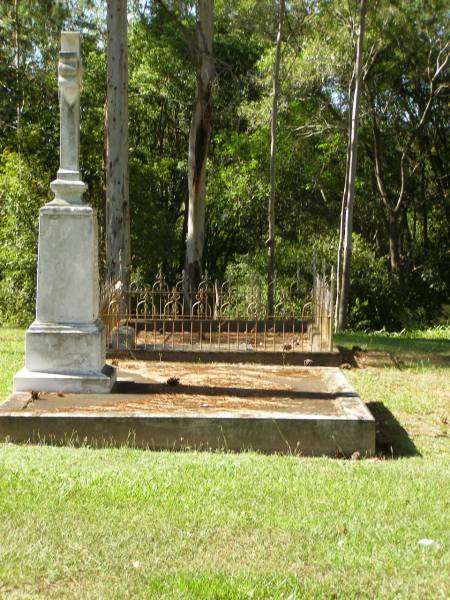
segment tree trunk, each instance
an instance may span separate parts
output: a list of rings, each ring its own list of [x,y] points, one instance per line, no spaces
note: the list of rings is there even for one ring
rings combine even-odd
[[[390,210],[388,215],[389,231],[389,248],[390,266],[392,271],[400,275],[401,260],[400,257],[399,229],[398,224],[398,217],[395,211]]]
[[[127,0],[107,0],[107,32],[108,36],[107,59],[107,96],[106,119],[106,233],[105,245],[106,253],[106,281],[121,281],[124,288],[128,288],[130,273],[130,230],[128,164],[128,60],[127,37]]]
[[[188,223],[186,241],[186,255],[184,281],[184,291],[189,307],[192,294],[196,292],[201,279],[204,242],[206,186],[206,169],[212,121],[212,85],[215,73],[212,48],[213,40],[213,0],[198,0],[198,14],[195,41],[191,49],[197,71],[197,87],[189,138],[188,169],[188,186],[189,198]]]
[[[270,193],[268,211],[268,238],[267,242],[268,250],[267,277],[268,286],[267,311],[269,317],[274,316],[274,272],[275,250],[275,206],[276,184],[276,162],[277,140],[277,121],[278,107],[279,85],[279,76],[281,57],[281,51],[282,33],[285,8],[285,0],[280,0],[279,9],[278,34],[277,34],[273,81],[272,109],[271,120],[271,139],[270,162]]]
[[[23,92],[21,83],[20,64],[20,54],[21,50],[20,45],[20,29],[19,6],[19,0],[14,0],[14,9],[15,31],[15,61],[16,75],[17,97],[16,111],[17,119],[17,126],[16,130],[17,134],[19,152],[20,154],[20,125],[23,100]]]
[[[341,284],[340,299],[338,314],[337,330],[342,330],[346,328],[349,293],[350,277],[350,270],[352,247],[353,215],[353,210],[355,190],[357,160],[358,138],[358,124],[361,84],[362,60],[364,39],[365,23],[365,19],[367,8],[367,0],[361,0],[360,11],[360,22],[356,54],[355,75],[355,83],[352,110],[352,123],[351,130],[347,198],[345,217]]]
[[[336,276],[336,297],[334,311],[335,309],[334,318],[335,324],[337,323],[341,293],[343,249],[346,207],[347,199],[349,173],[350,153],[350,147],[352,120],[352,101],[355,73],[354,68],[353,71],[348,90],[349,109],[348,126],[348,137],[345,174],[344,189],[342,197],[340,217],[339,235],[337,255]]]

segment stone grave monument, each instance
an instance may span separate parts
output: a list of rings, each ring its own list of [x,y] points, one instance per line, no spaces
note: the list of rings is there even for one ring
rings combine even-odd
[[[30,391],[104,393],[110,392],[116,377],[115,368],[105,364],[105,340],[103,324],[99,316],[99,292],[97,219],[95,210],[82,201],[86,186],[82,181],[79,166],[80,95],[81,73],[80,34],[76,32],[62,32],[58,71],[60,114],[60,165],[56,180],[50,184],[55,198],[40,209],[37,282],[36,319],[26,331],[26,366],[14,376],[14,391]]]

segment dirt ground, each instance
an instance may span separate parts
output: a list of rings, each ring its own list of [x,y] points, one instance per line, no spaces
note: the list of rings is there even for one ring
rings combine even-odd
[[[139,332],[136,339],[136,344],[138,348],[157,350],[185,350],[198,351],[202,350],[217,351],[262,351],[285,352],[304,352],[313,350],[313,339],[305,332],[293,332],[288,330],[275,332],[269,328],[264,332],[257,332],[250,328],[239,333],[225,330],[219,334],[209,330],[206,325],[202,334],[187,330],[182,333],[173,331],[169,328],[165,330],[158,329]]]

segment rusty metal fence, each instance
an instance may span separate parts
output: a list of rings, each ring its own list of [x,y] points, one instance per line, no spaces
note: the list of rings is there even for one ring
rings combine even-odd
[[[273,314],[267,314],[267,293],[263,286],[255,284],[237,285],[229,281],[219,282],[210,280],[206,277],[199,285],[195,293],[188,294],[183,290],[183,277],[174,285],[168,286],[161,272],[152,286],[132,286],[126,290],[119,283],[104,285],[101,291],[101,316],[105,325],[107,348],[114,350],[150,351],[231,352],[267,352],[286,353],[329,352],[333,347],[333,275],[327,277],[325,273],[313,272],[313,290],[306,297],[299,284],[298,276],[289,286],[274,285],[275,297]]]

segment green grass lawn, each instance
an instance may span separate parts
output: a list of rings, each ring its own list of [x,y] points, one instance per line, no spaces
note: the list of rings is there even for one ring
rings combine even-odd
[[[419,331],[404,332],[396,334],[385,332],[374,333],[370,334],[360,333],[349,333],[339,334],[336,336],[336,343],[348,346],[359,345],[365,352],[370,350],[399,353],[403,356],[410,356],[427,361],[442,357],[450,357],[450,327],[440,326],[436,328]]]
[[[433,339],[433,331],[426,337],[393,338],[388,343],[385,336],[340,335],[340,344],[367,346],[373,351],[396,353],[398,362],[368,361],[364,368],[352,370],[347,374],[377,417],[379,447],[388,458],[356,461],[244,454],[147,452],[125,448],[100,450],[0,444],[0,598],[190,598],[194,599],[289,598],[448,598],[450,587],[450,445],[448,437],[449,371],[444,362],[433,362],[433,355],[450,355],[448,338]],[[13,374],[23,363],[23,331],[0,329],[0,396],[8,394]],[[418,542],[425,537],[438,541],[438,546],[421,546]]]

